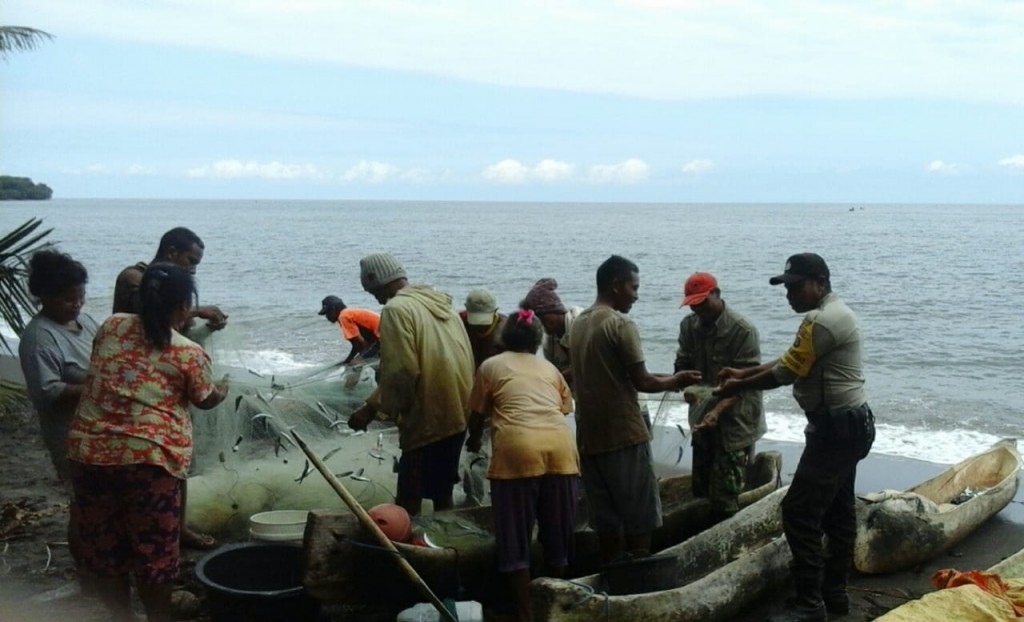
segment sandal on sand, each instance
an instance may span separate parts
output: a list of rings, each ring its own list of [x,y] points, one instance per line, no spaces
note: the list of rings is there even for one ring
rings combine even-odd
[[[188,529],[183,529],[181,536],[181,546],[187,548],[198,550],[211,550],[217,548],[219,545],[215,538],[208,534],[199,533]]]

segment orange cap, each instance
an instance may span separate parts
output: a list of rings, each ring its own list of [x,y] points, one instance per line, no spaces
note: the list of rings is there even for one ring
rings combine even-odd
[[[710,292],[718,288],[717,282],[714,276],[705,272],[696,272],[687,279],[684,285],[684,297],[680,306],[687,306],[698,305],[702,303]]]

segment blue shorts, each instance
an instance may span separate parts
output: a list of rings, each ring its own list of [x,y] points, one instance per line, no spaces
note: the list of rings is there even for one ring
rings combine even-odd
[[[626,535],[641,535],[649,532],[662,525],[661,506],[657,478],[654,474],[649,441],[624,448],[597,454],[581,456],[581,468],[591,527],[598,532],[620,532]]]

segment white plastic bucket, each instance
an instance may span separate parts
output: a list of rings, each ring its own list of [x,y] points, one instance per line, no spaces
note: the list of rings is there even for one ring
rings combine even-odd
[[[253,540],[281,542],[294,541],[302,541],[307,520],[308,510],[274,510],[255,514],[250,517],[250,535]]]

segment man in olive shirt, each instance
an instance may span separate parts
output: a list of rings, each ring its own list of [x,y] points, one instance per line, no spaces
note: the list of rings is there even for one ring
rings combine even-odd
[[[657,482],[653,469],[650,445],[651,438],[650,425],[641,412],[637,391],[658,392],[680,389],[700,380],[700,373],[682,370],[674,375],[652,374],[647,371],[637,327],[626,315],[638,298],[639,281],[638,266],[627,259],[614,254],[597,269],[597,297],[593,305],[581,313],[574,323],[570,336],[570,350],[572,373],[576,383],[577,444],[581,459],[581,471],[592,526],[598,534],[603,562],[611,562],[627,551],[634,556],[649,554],[651,532],[661,524],[661,509]]]
[[[185,227],[177,227],[168,231],[161,237],[157,251],[151,263],[165,262],[177,265],[190,271],[194,275],[204,255],[205,245],[196,233]],[[112,313],[139,313],[139,288],[143,274],[148,266],[147,262],[139,262],[122,270],[116,280]],[[208,330],[215,331],[225,327],[228,317],[217,306],[202,306],[196,305],[191,308],[189,323],[195,318],[206,319]]]
[[[155,256],[150,263],[167,262],[186,269],[194,275],[203,258],[205,246],[197,234],[185,227],[176,227],[162,234]],[[145,262],[139,262],[123,269],[116,278],[112,313],[139,313],[141,304],[139,290],[143,275],[149,264]],[[228,316],[216,306],[202,306],[196,305],[191,308],[188,322],[183,330],[190,339],[201,343],[210,331],[220,330],[226,326]],[[182,546],[208,550],[219,545],[212,536],[194,531],[184,524],[181,533]],[[207,331],[201,331],[193,327],[194,318],[205,319]],[[182,487],[181,513],[184,517],[187,501],[187,487]]]
[[[787,300],[795,312],[806,313],[793,346],[777,361],[746,369],[725,368],[718,374],[721,386],[715,393],[720,397],[732,396],[748,390],[767,390],[792,383],[794,397],[807,416],[806,445],[782,507],[784,532],[793,556],[791,568],[796,596],[781,615],[769,619],[775,622],[825,622],[829,613],[843,615],[849,611],[847,577],[852,558],[856,527],[854,494],[857,463],[869,453],[875,435],[874,416],[865,399],[861,336],[854,312],[831,290],[830,270],[820,255],[803,253],[788,258],[784,273],[769,280],[772,285],[785,284]],[[827,552],[822,537],[828,536]]]
[[[716,410],[717,398],[712,398],[690,408],[693,454],[693,489],[695,496],[710,498],[714,520],[719,521],[734,514],[739,510],[738,497],[745,487],[747,466],[753,453],[754,444],[766,431],[761,391],[749,391],[735,399],[733,405],[723,404]],[[697,271],[685,281],[682,306],[688,306],[692,312],[681,321],[674,370],[692,369],[700,372],[703,378],[713,381],[723,367],[748,368],[760,365],[759,333],[749,321],[726,304],[714,275]]]

